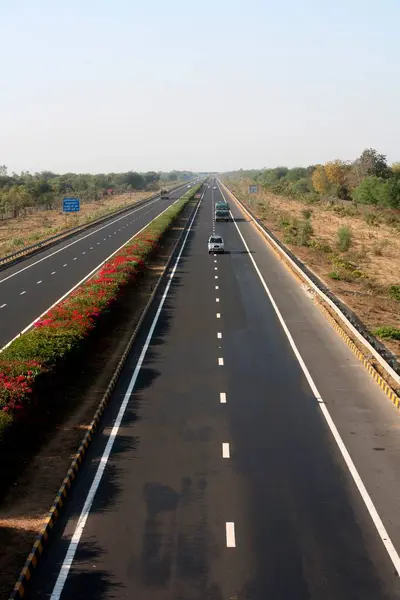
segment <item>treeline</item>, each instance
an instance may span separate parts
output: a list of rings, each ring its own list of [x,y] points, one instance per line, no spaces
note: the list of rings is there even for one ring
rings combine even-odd
[[[156,172],[152,171],[145,173],[131,171],[124,173],[92,174],[78,174],[74,173],[58,174],[48,171],[33,174],[26,172],[8,174],[6,166],[0,166],[0,218],[7,214],[16,217],[28,207],[52,209],[59,205],[61,198],[66,195],[78,195],[82,202],[88,201],[99,200],[110,194],[144,190],[156,190],[163,185],[173,185],[176,181],[192,178],[194,174],[188,171]]]
[[[322,198],[336,198],[364,204],[400,209],[400,161],[389,166],[385,155],[379,153],[373,149],[365,149],[360,156],[353,162],[348,162],[336,160],[323,164],[292,168],[280,167],[269,169],[230,172],[228,176],[250,178],[274,193],[311,201],[316,201]]]

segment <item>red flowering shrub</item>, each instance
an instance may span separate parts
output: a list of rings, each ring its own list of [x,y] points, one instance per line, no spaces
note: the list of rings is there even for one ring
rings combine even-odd
[[[164,214],[157,218],[107,262],[103,266],[98,273],[80,286],[64,300],[50,310],[38,321],[33,328],[18,338],[0,354],[0,415],[5,415],[0,420],[0,439],[2,435],[3,423],[10,424],[13,416],[23,413],[23,409],[30,400],[33,386],[38,375],[48,372],[54,371],[60,360],[81,344],[82,340],[94,329],[99,318],[118,298],[127,284],[133,281],[139,272],[145,268],[146,261],[159,244],[160,239],[186,204],[198,190],[198,186],[191,189],[183,198],[168,209]]]

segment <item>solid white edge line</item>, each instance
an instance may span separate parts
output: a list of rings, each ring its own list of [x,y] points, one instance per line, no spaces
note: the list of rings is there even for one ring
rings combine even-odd
[[[226,546],[229,547],[236,547],[235,532],[235,527],[234,522],[226,522]]]
[[[260,225],[252,216],[246,208],[245,206],[239,205],[241,210],[245,212],[249,217],[252,223],[257,227],[264,237],[267,237],[274,247],[277,249],[278,253],[283,254],[290,263],[293,268],[302,276],[313,289],[334,311],[350,330],[360,341],[376,359],[398,384],[400,384],[400,376],[391,366],[361,334],[357,330],[353,325],[330,298],[323,292],[317,286],[302,270],[292,259],[276,242]],[[231,196],[235,198],[234,194],[221,182],[218,182],[218,187],[220,183]],[[220,188],[220,191],[224,198],[226,200],[224,195]]]
[[[226,393],[221,392],[220,395],[220,403],[226,403]]]
[[[133,213],[143,209],[144,207],[149,206],[154,203],[160,201],[160,197],[158,197],[148,203],[141,206],[135,208],[131,211],[123,215],[117,219],[95,230],[63,247],[31,264],[0,280],[0,284],[7,280],[32,267],[79,242],[102,230],[116,222],[121,220],[121,219],[125,218]],[[176,191],[180,190],[185,186],[180,186]],[[62,240],[59,241],[62,243]]]
[[[304,374],[315,397],[341,453],[362,498],[384,546],[386,549],[399,576],[400,574],[400,558],[365,486],[347,449],[331,416],[317,388],[299,351],[275,301],[241,232],[231,212],[232,219],[252,263],[278,318]]]
[[[223,442],[222,445],[222,457],[225,458],[230,458],[230,448],[229,443],[225,442]]]
[[[59,600],[61,595],[87,520],[95,496],[103,475],[123,418],[150,343],[161,312],[170,288],[173,279],[195,219],[204,195],[204,192],[197,206],[194,214],[190,222],[181,247],[158,307],[147,336],[133,374],[122,402],[116,419],[108,440],[86,499],[78,520],[62,565],[51,595],[51,600]]]
[[[169,208],[179,201],[184,196],[181,196],[150,221],[141,229],[125,242],[115,251],[99,264],[74,286],[55,302],[50,306],[33,321],[28,325],[19,333],[0,349],[0,353],[8,347],[13,341],[17,339],[28,330],[50,310],[58,304],[74,291],[78,287],[93,275],[97,271],[109,260],[126,245],[144,230],[149,225],[156,219],[162,215]],[[55,274],[57,271],[53,271],[51,275]]]

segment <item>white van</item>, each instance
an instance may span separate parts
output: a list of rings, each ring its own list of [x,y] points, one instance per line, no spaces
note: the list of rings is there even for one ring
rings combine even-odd
[[[222,237],[217,235],[211,235],[208,241],[208,252],[211,253],[224,253],[224,242]]]

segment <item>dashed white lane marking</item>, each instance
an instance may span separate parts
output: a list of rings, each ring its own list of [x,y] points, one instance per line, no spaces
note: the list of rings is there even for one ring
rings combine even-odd
[[[216,257],[216,256],[215,252],[213,256]]]
[[[84,251],[83,250],[82,255],[85,255],[86,253],[86,251]]]
[[[109,435],[107,443],[100,460],[84,504],[76,523],[73,534],[63,561],[59,568],[59,572],[51,595],[50,600],[59,600],[61,596],[82,535],[96,494],[100,484],[116,439],[125,413],[142,366],[149,346],[175,274],[199,208],[204,195],[204,192],[189,224],[178,255],[168,281],[139,357],[125,394],[123,398],[111,432]]]
[[[342,455],[344,461],[362,498],[384,546],[398,574],[400,575],[400,557],[366,488],[350,455],[344,442],[318,389],[312,378],[310,373],[296,345],[291,333],[259,268],[238,226],[236,221],[233,222],[235,226],[258,276],[284,331],[295,355],[305,376],[323,415]]]
[[[77,259],[77,257],[74,257],[73,260],[76,261]]]
[[[217,303],[221,301],[220,300],[219,298],[216,298],[216,301]]]
[[[40,280],[36,282],[38,283],[36,284],[41,284],[42,282],[42,280]]]
[[[3,308],[7,306],[7,304],[5,303],[1,305],[0,308]]]
[[[222,339],[222,333],[221,332],[217,332],[217,337],[218,339]]]
[[[100,242],[97,242],[97,245],[100,245]]]
[[[214,270],[218,270],[218,267],[214,267]]]
[[[218,312],[216,315],[216,319],[217,317],[219,319],[221,316],[220,312],[219,314]]]
[[[52,271],[54,272],[51,272],[51,276],[52,275],[56,274],[56,271]]]
[[[93,250],[94,248],[95,247],[90,247],[90,250]]]
[[[229,443],[225,442],[223,443],[222,444],[222,457],[225,458],[230,458],[230,450]]]
[[[27,291],[24,291],[20,292],[20,295],[24,295],[26,292]]]
[[[106,238],[102,239],[105,241],[108,239]]]
[[[67,267],[67,264],[65,264],[64,263],[63,268]]]
[[[218,290],[219,288],[219,287],[217,284],[215,287],[215,290]]]
[[[219,359],[218,357],[218,364],[219,366],[223,366],[224,364],[224,360],[221,356]]]
[[[214,263],[217,263],[217,260],[214,260]]]
[[[226,403],[226,393],[221,392],[220,395],[220,403]]]
[[[218,275],[215,275],[215,279],[218,279]]]
[[[226,543],[227,547],[236,547],[235,534],[235,527],[234,522],[226,522]]]

